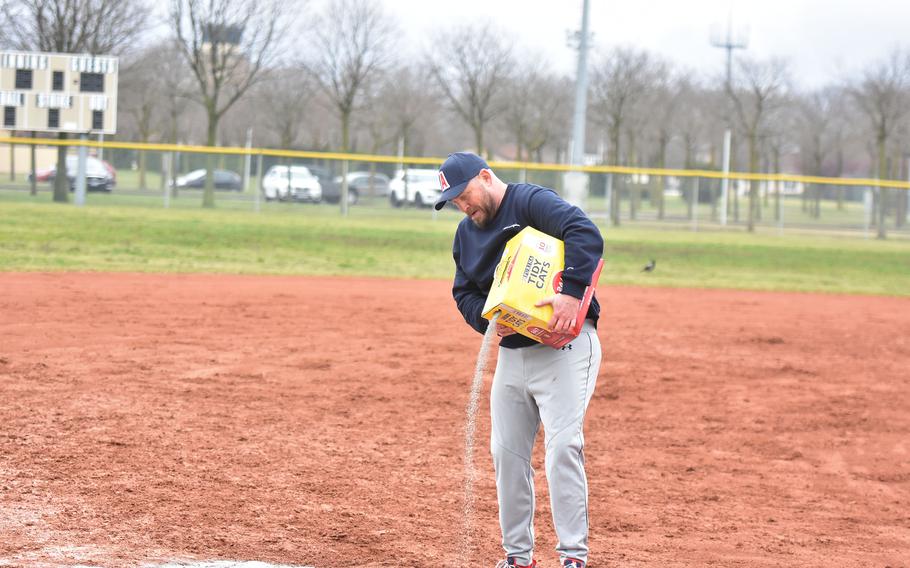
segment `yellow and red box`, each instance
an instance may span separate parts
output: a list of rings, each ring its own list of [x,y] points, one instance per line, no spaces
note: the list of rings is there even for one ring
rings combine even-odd
[[[497,321],[536,341],[559,349],[579,335],[603,265],[603,259],[599,260],[593,275],[591,284],[587,287],[581,300],[575,326],[569,333],[557,333],[549,330],[547,325],[554,311],[551,305],[536,307],[536,303],[561,291],[562,273],[564,266],[564,242],[531,227],[526,227],[506,243],[501,259],[494,272],[494,281],[483,309],[483,317],[490,321],[496,313],[500,314]]]

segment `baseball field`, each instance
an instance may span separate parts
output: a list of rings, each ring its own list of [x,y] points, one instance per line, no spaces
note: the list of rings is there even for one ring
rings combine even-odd
[[[470,382],[481,338],[464,324],[451,299],[451,239],[458,217],[454,212],[358,210],[341,219],[333,208],[264,206],[262,211],[154,209],[114,202],[81,208],[0,197],[0,566],[146,566],[227,560],[325,568],[356,566],[492,566],[501,555],[492,465],[484,442],[489,436],[488,405],[481,403],[472,558],[455,558],[462,525],[463,424]],[[831,236],[668,231],[603,227],[605,266],[598,291],[604,309],[598,330],[605,355],[586,422],[586,457],[591,503],[591,567],[910,567],[910,241]],[[533,458],[537,476],[537,553],[542,568],[557,565],[541,447]],[[640,270],[652,258],[658,263],[651,274]]]

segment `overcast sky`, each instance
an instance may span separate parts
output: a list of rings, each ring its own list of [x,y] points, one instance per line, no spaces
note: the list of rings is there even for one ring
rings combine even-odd
[[[910,0],[590,0],[590,20],[596,49],[607,49],[619,45],[630,45],[662,55],[680,64],[705,73],[723,73],[725,52],[711,46],[712,29],[726,34],[728,14],[732,14],[734,32],[745,33],[748,39],[748,55],[760,58],[779,56],[789,60],[797,87],[813,88],[857,74],[864,65],[884,57],[897,46],[903,48],[910,44]],[[418,48],[428,43],[433,31],[455,23],[490,20],[515,33],[524,49],[549,60],[555,69],[574,75],[576,53],[566,46],[566,31],[580,29],[582,0],[384,0],[385,9],[395,16]]]

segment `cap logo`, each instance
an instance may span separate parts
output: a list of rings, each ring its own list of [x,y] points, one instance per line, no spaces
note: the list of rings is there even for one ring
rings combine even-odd
[[[450,185],[447,180],[443,171],[438,171],[439,177],[440,189],[444,191],[450,187]]]

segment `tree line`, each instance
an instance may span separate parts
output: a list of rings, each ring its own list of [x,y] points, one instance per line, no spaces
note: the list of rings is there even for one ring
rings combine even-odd
[[[158,14],[149,0],[6,0],[2,6],[2,46],[15,49],[121,55],[119,139],[242,146],[251,128],[257,147],[436,156],[464,148],[502,159],[561,162],[568,159],[575,78],[555,70],[544,53],[528,48],[507,25],[470,22],[429,31],[412,46],[405,31],[379,0],[170,0],[165,13]],[[729,82],[718,64],[717,73],[698,73],[661,56],[633,46],[596,46],[590,58],[586,154],[590,162],[610,165],[720,169],[725,129],[733,132],[732,169],[739,171],[907,179],[910,100],[910,51],[895,49],[850,76],[832,77],[828,84],[812,89],[801,88],[787,60],[746,55],[735,58]],[[875,223],[882,238],[890,218],[899,227],[907,217],[907,191],[883,190],[874,192]],[[751,229],[762,213],[760,184],[752,182],[742,207]],[[804,208],[818,217],[822,198],[843,199],[844,193],[811,186],[804,194]],[[659,216],[663,216],[663,191],[650,192]],[[204,192],[204,205],[214,205],[212,187]],[[738,218],[741,208],[734,191],[731,209]],[[631,193],[631,217],[641,197]],[[609,213],[619,223],[618,198]]]

